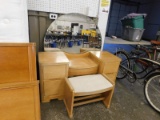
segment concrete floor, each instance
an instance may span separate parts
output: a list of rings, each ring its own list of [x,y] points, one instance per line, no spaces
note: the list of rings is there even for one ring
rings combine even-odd
[[[73,120],[160,120],[160,114],[150,107],[145,99],[143,89],[144,86],[137,82],[133,84],[129,83],[126,79],[121,80],[117,80],[116,83],[115,89],[110,108],[108,110],[102,102],[98,102],[85,105],[81,106],[75,107],[73,111]],[[44,120],[70,120],[67,113],[65,106],[62,100],[52,100],[48,103],[41,103],[41,119]],[[67,52],[75,51],[79,52],[79,47],[75,47],[71,48],[67,48]]]
[[[116,82],[116,85],[110,108],[108,110],[102,102],[98,102],[85,105],[81,106],[75,107],[73,111],[73,120],[160,120],[160,113],[158,113],[151,108],[147,103],[144,97],[143,92],[143,85],[140,85],[138,82],[133,84],[130,83],[125,79]],[[48,103],[41,103],[41,116],[42,120],[69,120],[69,118],[64,104],[63,101],[56,100],[52,100]]]

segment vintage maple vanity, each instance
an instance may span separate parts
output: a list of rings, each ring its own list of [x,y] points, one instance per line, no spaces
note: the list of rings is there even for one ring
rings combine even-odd
[[[41,100],[43,102],[48,102],[52,99],[57,99],[61,100],[63,99],[67,109],[70,118],[72,118],[73,107],[76,106],[92,102],[97,102],[95,101],[103,100],[104,104],[108,107],[110,106],[110,103],[114,89],[115,81],[119,66],[121,60],[119,58],[112,54],[108,52],[104,51],[88,51],[84,52],[84,50],[82,50],[83,52],[78,54],[72,53],[68,53],[60,51],[58,52],[39,52],[38,56],[40,75]],[[106,82],[107,79],[109,86],[110,87],[103,89],[98,90],[100,91],[95,91],[98,89],[97,88],[92,90],[94,91],[76,93],[75,89],[70,80],[70,78],[72,79],[76,78],[81,79],[85,77],[86,81],[88,81],[88,77],[90,79],[94,79],[94,74],[96,78],[97,77],[99,83],[99,79],[103,79],[105,80],[101,82]],[[83,100],[89,99],[89,100],[85,102],[81,102]],[[87,83],[82,84],[82,88],[85,84],[89,84]],[[95,98],[94,100],[90,100],[91,98]],[[78,97],[83,96],[83,99]],[[92,86],[96,86],[97,83]],[[81,103],[77,103],[79,100],[80,102]],[[80,85],[78,82],[78,86]],[[101,76],[99,77],[96,76]]]
[[[33,43],[1,43],[0,46],[0,119],[3,120],[40,120],[40,107],[39,88],[39,83],[37,79],[36,70],[36,57],[35,44]]]

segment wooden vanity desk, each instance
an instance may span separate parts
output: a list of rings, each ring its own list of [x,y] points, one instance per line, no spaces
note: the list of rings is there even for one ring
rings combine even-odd
[[[38,56],[39,60],[40,75],[40,79],[41,97],[41,101],[44,102],[48,102],[52,99],[62,99],[63,97],[64,81],[68,76],[68,67],[69,61],[63,52],[39,52]]]
[[[120,59],[114,55],[108,52],[104,51],[89,51],[91,52],[80,53],[82,54],[78,54],[72,53],[74,54],[62,52],[39,52],[38,56],[39,60],[40,76],[41,97],[41,102],[48,102],[52,99],[63,99],[65,94],[64,89],[65,80],[69,77],[83,75],[94,74],[101,73],[105,73],[105,75],[115,83],[115,81],[119,66],[120,62]]]

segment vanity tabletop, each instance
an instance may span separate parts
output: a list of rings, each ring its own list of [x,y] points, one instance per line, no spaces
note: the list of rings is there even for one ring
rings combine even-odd
[[[109,52],[105,51],[90,51],[90,52],[100,59],[105,62],[114,61],[120,61],[122,60],[118,57]]]
[[[38,55],[38,59],[40,64],[56,64],[65,63],[69,63],[69,61],[65,54],[63,53],[65,52],[39,52]]]

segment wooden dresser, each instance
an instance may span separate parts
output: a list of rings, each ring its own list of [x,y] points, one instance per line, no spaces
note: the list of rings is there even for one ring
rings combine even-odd
[[[63,99],[65,93],[64,89],[65,79],[72,76],[77,75],[87,74],[91,74],[98,73],[94,71],[98,71],[99,73],[103,73],[112,80],[113,83],[115,83],[116,77],[118,70],[120,62],[120,59],[114,55],[108,52],[95,51],[91,51],[87,53],[83,53],[83,55],[69,54],[62,52],[39,52],[38,56],[40,72],[40,77],[41,97],[41,101],[44,102],[48,102],[52,99]],[[88,60],[89,58],[93,60],[92,62]],[[99,66],[97,69],[97,65]]]
[[[44,102],[48,102],[52,99],[63,99],[65,79],[66,78],[68,77],[68,67],[69,61],[63,52],[39,52],[38,56],[39,60],[40,75],[40,79],[41,95],[41,101]]]
[[[36,77],[36,59],[35,44],[33,43],[0,43],[0,95],[0,119],[3,120],[40,120],[40,109],[39,90],[39,83]]]

